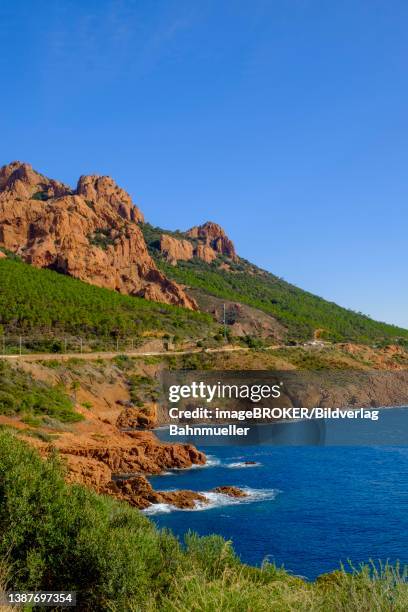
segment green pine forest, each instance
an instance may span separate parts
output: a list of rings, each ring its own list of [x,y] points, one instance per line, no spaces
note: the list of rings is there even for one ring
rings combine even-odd
[[[135,336],[139,337],[145,332],[153,331],[183,338],[189,337],[194,338],[210,333],[216,327],[209,315],[136,297],[122,295],[116,292],[94,286],[50,270],[38,269],[15,259],[10,258],[0,260],[0,334],[49,335],[61,336],[65,334],[76,336],[110,338]]]

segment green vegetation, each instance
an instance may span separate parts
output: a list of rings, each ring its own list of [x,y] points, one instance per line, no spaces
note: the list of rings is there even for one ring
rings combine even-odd
[[[314,330],[321,330],[320,339],[337,342],[346,341],[369,343],[406,341],[408,337],[408,330],[384,323],[375,321],[363,314],[346,309],[300,289],[275,276],[247,264],[245,271],[230,271],[218,268],[219,263],[207,264],[201,261],[179,262],[175,268],[162,261],[158,260],[159,265],[166,275],[178,282],[201,289],[215,296],[247,304],[272,315],[287,328],[287,341],[303,341],[313,338]]]
[[[159,395],[159,386],[158,381],[148,376],[136,374],[131,374],[128,379],[128,383],[130,399],[136,406],[141,407],[147,402],[157,402]]]
[[[332,341],[353,341],[365,343],[379,342],[384,340],[393,341],[408,338],[408,331],[394,326],[372,320],[368,316],[348,310],[302,290],[266,272],[258,271],[255,275],[247,272],[233,272],[219,269],[216,263],[211,264],[195,261],[190,262],[180,262],[176,268],[161,261],[160,267],[171,278],[187,285],[200,288],[207,292],[219,297],[244,303],[257,308],[272,315],[288,328],[288,340],[303,341],[312,338],[315,329],[322,329],[320,338]]]
[[[160,239],[161,235],[165,234],[173,237],[180,240],[183,239],[188,240],[194,244],[198,241],[188,238],[184,233],[179,230],[172,231],[163,229],[159,227],[155,227],[148,223],[144,223],[140,225],[149,251],[151,255],[156,256],[157,254],[157,250],[159,247]]]
[[[45,191],[38,191],[31,196],[31,199],[35,200],[46,201],[49,199],[49,196],[47,192]]]
[[[144,404],[158,401],[160,390],[160,385],[159,381],[145,374],[135,373],[134,371],[138,360],[125,355],[119,355],[112,360],[115,364],[124,374],[129,391],[130,401],[137,407],[142,408]]]
[[[90,243],[104,250],[107,250],[108,246],[113,245],[115,240],[112,236],[112,231],[108,226],[107,228],[99,229],[94,232],[95,233],[88,235],[88,239]]]
[[[82,416],[74,411],[74,405],[62,386],[51,386],[42,381],[34,380],[30,374],[18,368],[14,368],[3,360],[0,360],[0,414],[8,416],[20,415],[27,424],[38,426],[40,423],[36,416],[47,416],[67,423],[82,420]]]
[[[347,574],[344,570],[324,575],[313,583],[308,583],[267,562],[261,569],[242,564],[232,549],[231,543],[218,536],[200,537],[189,532],[183,545],[167,530],[158,530],[140,511],[107,497],[100,496],[81,486],[65,484],[61,466],[56,455],[43,462],[35,451],[19,440],[10,432],[1,432],[0,437],[0,557],[2,561],[3,588],[18,590],[75,590],[78,594],[78,605],[80,610],[141,611],[152,611],[265,612],[272,610],[289,611],[365,611],[374,610],[401,612],[408,608],[408,590],[406,570],[386,566],[379,571],[367,565]]]
[[[348,370],[354,367],[348,361],[342,360],[340,354],[336,355],[331,350],[319,351],[307,351],[300,347],[283,347],[269,352],[272,356],[279,357],[292,364],[298,369],[303,370],[310,370],[314,371],[319,370],[325,370],[329,369],[334,370]]]
[[[42,270],[16,260],[2,259],[0,263],[0,333],[31,336],[35,334],[42,337],[42,350],[60,352],[64,350],[63,336],[68,335],[87,338],[112,339],[133,336],[137,339],[142,333],[151,331],[166,333],[184,338],[189,337],[197,338],[207,334],[216,327],[209,315],[190,311],[182,308],[149,301],[145,299],[122,295],[116,292],[94,286],[50,270]],[[38,343],[33,342],[32,349],[39,350]],[[46,335],[50,340],[43,339]]]
[[[372,320],[369,316],[346,309],[303,290],[266,271],[262,270],[242,259],[237,262],[232,262],[221,256],[209,265],[197,258],[190,261],[180,261],[177,266],[171,266],[162,259],[158,249],[160,235],[164,233],[195,242],[179,231],[171,232],[143,223],[142,228],[150,252],[158,265],[168,277],[217,297],[239,302],[252,306],[272,315],[287,328],[287,342],[304,341],[313,338],[314,330],[320,330],[320,339],[338,342],[343,341],[350,341],[366,343],[398,342],[402,344],[408,342],[408,330]],[[229,270],[219,268],[222,262],[229,264]]]

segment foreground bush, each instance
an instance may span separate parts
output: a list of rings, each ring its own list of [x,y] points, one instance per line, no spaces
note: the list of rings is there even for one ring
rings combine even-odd
[[[183,548],[170,532],[157,530],[152,523],[137,510],[109,498],[98,495],[82,487],[64,484],[61,466],[56,455],[43,462],[36,452],[9,433],[1,433],[0,438],[0,555],[8,567],[8,588],[46,590],[77,590],[80,610],[143,611],[236,611],[305,610],[396,611],[408,609],[408,591],[402,573],[389,567],[376,575],[367,566],[352,575],[342,571],[321,577],[314,583],[308,583],[268,564],[260,569],[241,564],[230,544],[217,535],[201,538],[194,534],[187,534]]]

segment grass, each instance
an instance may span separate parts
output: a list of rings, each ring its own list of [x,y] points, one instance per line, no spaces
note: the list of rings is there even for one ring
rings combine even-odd
[[[56,434],[51,434],[47,432],[39,430],[24,429],[26,430],[21,430],[21,435],[27,436],[39,439],[43,442],[51,443],[54,439],[55,441],[59,436]]]
[[[45,461],[12,433],[4,431],[0,433],[0,553],[8,588],[27,590],[77,590],[81,610],[202,612],[312,611],[401,612],[408,608],[408,590],[406,569],[386,565],[378,568],[368,565],[347,572],[343,569],[323,576],[312,584],[268,563],[259,569],[241,563],[230,543],[217,535],[202,537],[189,532],[182,545],[168,530],[159,530],[139,511],[113,499],[99,495],[78,485],[69,485],[64,482],[63,468],[55,454]]]

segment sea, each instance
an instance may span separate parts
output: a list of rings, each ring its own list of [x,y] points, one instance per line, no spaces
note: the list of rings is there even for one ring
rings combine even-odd
[[[349,570],[363,562],[408,564],[408,439],[404,431],[393,437],[384,436],[384,442],[397,440],[389,445],[330,445],[288,446],[276,445],[220,446],[197,445],[208,455],[206,466],[185,470],[174,470],[150,479],[156,490],[190,489],[203,493],[209,504],[199,504],[192,510],[180,510],[165,504],[155,504],[145,511],[158,527],[170,528],[181,540],[189,529],[202,535],[219,534],[232,541],[235,550],[244,563],[260,566],[266,559],[292,573],[312,580],[320,574],[338,569],[342,563]],[[408,408],[386,409],[386,417],[379,420],[376,431],[381,440],[381,421],[385,430],[392,423],[406,428]],[[220,485],[232,485],[242,488],[248,495],[243,498],[233,498],[211,490]],[[164,429],[157,432],[162,439],[169,439]]]

